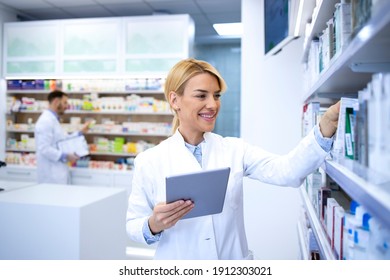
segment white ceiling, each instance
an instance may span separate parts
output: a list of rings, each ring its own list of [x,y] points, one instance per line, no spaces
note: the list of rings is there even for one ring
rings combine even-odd
[[[150,15],[161,13],[172,14],[190,14],[195,23],[195,42],[202,43],[221,41],[212,26],[215,23],[241,22],[241,0],[0,0],[0,8],[15,10],[21,20],[67,19],[72,18],[104,17],[127,16]]]

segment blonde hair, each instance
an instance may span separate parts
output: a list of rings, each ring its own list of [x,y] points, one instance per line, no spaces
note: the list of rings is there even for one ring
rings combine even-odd
[[[169,93],[173,91],[179,96],[182,96],[187,83],[191,78],[197,75],[204,73],[208,73],[214,76],[218,81],[221,93],[225,92],[227,88],[226,84],[224,80],[220,74],[212,65],[207,62],[190,58],[179,61],[176,65],[175,64],[168,74],[165,84],[164,94],[167,101],[169,102]],[[180,123],[175,110],[171,106],[171,110],[175,113],[172,123],[173,134],[179,126]]]

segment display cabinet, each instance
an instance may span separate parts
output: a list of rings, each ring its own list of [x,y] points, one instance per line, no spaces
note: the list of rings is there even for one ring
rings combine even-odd
[[[167,71],[179,60],[190,56],[193,48],[194,32],[194,24],[189,15],[163,15],[128,17],[52,20],[43,21],[13,22],[4,24],[4,66],[3,71],[5,78],[11,79],[18,78],[37,78],[92,77],[113,78],[134,76],[151,77],[166,75]]]

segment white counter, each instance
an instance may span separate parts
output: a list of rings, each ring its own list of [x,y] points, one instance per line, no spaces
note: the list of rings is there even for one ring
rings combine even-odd
[[[3,189],[3,191],[0,191],[0,195],[8,191],[14,190],[25,187],[36,185],[36,182],[17,181],[5,180],[1,180],[0,178],[0,189]]]
[[[125,259],[126,243],[125,217],[127,206],[127,200],[126,191],[122,189],[99,187],[88,187],[65,185],[42,184],[0,193],[0,259]]]

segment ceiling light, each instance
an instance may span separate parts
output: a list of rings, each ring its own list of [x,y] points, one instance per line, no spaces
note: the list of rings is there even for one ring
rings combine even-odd
[[[213,26],[217,33],[221,36],[241,36],[242,34],[242,23],[238,22],[240,23],[229,23],[217,24],[213,24]]]

